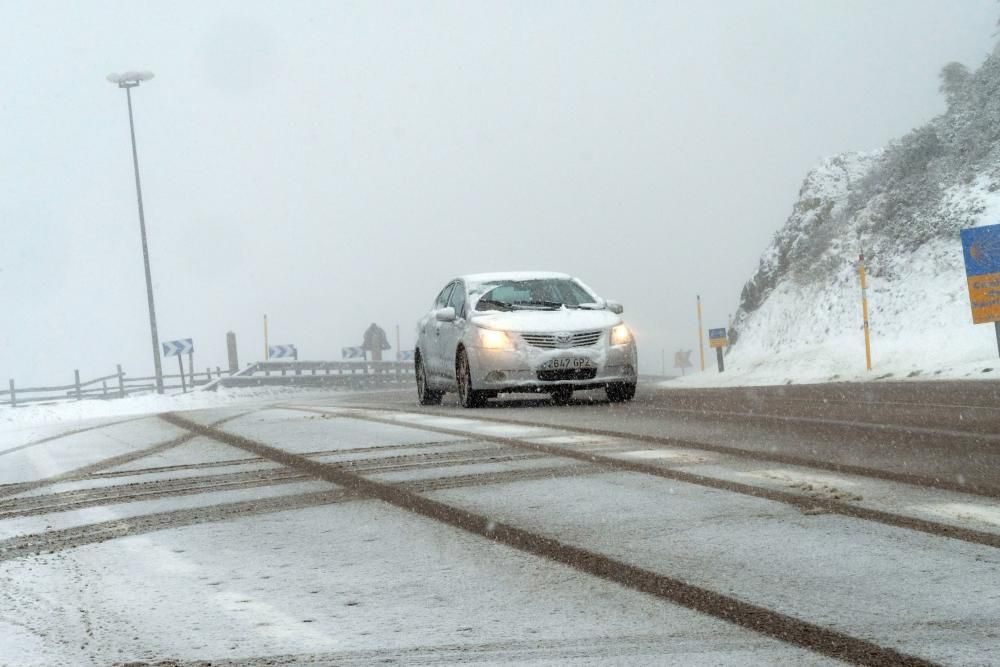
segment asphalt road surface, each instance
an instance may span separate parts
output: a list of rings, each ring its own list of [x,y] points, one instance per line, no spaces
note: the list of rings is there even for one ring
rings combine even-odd
[[[493,401],[486,408],[418,407],[412,391],[289,395],[278,401],[81,425],[0,450],[0,664],[501,664],[1000,664],[1000,384],[986,382],[911,383],[669,391],[643,385],[634,403],[614,405],[583,393],[565,407],[534,397]]]

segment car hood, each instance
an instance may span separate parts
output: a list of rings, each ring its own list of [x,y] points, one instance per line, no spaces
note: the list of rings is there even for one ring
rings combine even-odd
[[[471,323],[484,328],[516,332],[534,333],[551,332],[569,332],[610,328],[622,322],[621,317],[607,310],[562,309],[558,310],[525,310],[509,312],[490,311],[472,314]]]

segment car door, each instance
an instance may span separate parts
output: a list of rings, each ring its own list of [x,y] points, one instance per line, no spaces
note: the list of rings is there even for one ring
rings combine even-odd
[[[467,324],[466,308],[467,297],[465,284],[461,281],[456,281],[447,304],[455,310],[456,318],[451,322],[439,322],[438,335],[439,344],[437,353],[440,361],[442,377],[447,379],[451,382],[456,382],[455,362],[457,347],[465,332]]]
[[[439,355],[439,327],[440,323],[436,318],[436,312],[447,305],[452,290],[454,286],[454,280],[445,286],[438,295],[431,310],[422,321],[422,329],[420,333],[422,359],[426,375],[438,385],[442,373]]]

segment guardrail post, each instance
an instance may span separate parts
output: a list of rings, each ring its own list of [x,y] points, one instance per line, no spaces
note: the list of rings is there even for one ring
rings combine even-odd
[[[107,395],[107,382],[106,380],[102,380],[102,394],[106,399]]]
[[[10,398],[10,403],[11,407],[16,407],[15,380],[10,378],[9,382]]]
[[[212,372],[210,367],[206,367],[206,375],[207,379],[206,383],[211,382],[212,378]]]
[[[80,378],[80,374],[78,369],[74,371],[75,380],[74,382],[75,386],[76,400],[82,400]]]
[[[117,371],[119,391],[119,398],[125,398],[124,380],[124,373],[122,372],[122,368],[120,364],[115,367],[117,367]]]

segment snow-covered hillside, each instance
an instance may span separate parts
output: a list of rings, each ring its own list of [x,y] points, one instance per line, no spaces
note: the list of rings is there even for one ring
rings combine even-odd
[[[942,89],[948,100],[948,111],[881,150],[869,153],[847,153],[827,159],[808,174],[789,218],[764,253],[757,271],[744,288],[735,321],[735,341],[727,357],[727,372],[719,377],[712,362],[707,371],[678,381],[686,385],[778,383],[873,378],[979,377],[1000,379],[1000,364],[993,325],[972,325],[959,233],[965,227],[1000,223],[1000,49],[996,49],[974,74],[955,62],[942,70]],[[857,258],[863,248],[868,265],[870,318],[874,371],[866,372]]]

